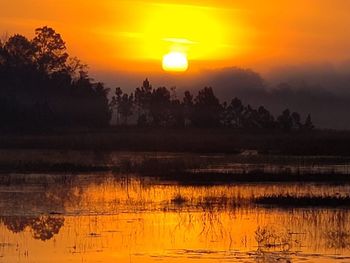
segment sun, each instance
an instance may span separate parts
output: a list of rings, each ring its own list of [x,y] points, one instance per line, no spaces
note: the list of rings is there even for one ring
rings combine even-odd
[[[163,69],[163,70],[167,71],[176,72],[183,72],[187,71],[189,65],[187,57],[185,53],[177,52],[171,52],[167,54],[163,57],[162,65]]]

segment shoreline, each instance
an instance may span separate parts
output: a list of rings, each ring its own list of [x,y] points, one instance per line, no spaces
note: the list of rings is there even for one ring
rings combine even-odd
[[[126,127],[122,128],[114,128],[98,130],[61,130],[46,133],[0,134],[0,141],[1,149],[31,149],[66,150],[117,151],[146,152],[196,153],[210,153],[237,154],[247,151],[262,154],[326,156],[328,155],[337,156],[350,156],[350,131],[337,131],[319,130],[304,132],[295,131],[289,132],[284,132],[268,130],[260,131],[250,131],[227,129],[169,129],[143,128]]]

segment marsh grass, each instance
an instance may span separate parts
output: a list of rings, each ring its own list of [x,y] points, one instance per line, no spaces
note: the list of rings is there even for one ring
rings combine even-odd
[[[350,207],[350,196],[341,196],[337,195],[333,196],[302,196],[280,195],[267,195],[269,196],[264,196],[254,199],[254,203],[261,205],[271,206],[284,207]]]
[[[290,209],[291,208],[344,208],[350,208],[350,196],[329,195],[321,196],[294,196],[288,194],[284,195],[283,194],[275,195],[266,195],[243,199],[245,198],[230,197],[225,195],[217,196],[206,196],[199,198],[191,198],[181,194],[177,194],[171,199],[170,203],[182,207],[186,205],[186,207],[192,207],[197,209],[210,210],[216,209],[217,210],[224,210],[244,207],[249,208],[260,206],[282,208]]]
[[[238,155],[226,157],[216,156],[185,155],[173,156],[170,158],[163,158],[161,154],[157,157],[153,156],[145,156],[137,161],[129,159],[123,159],[112,167],[112,171],[116,174],[123,173],[134,173],[143,176],[151,176],[166,180],[175,181],[182,184],[195,185],[203,185],[219,183],[260,182],[330,182],[339,183],[350,182],[350,175],[347,170],[347,163],[340,160],[341,164],[341,169],[337,170],[331,165],[328,167],[326,163],[330,160],[335,162],[330,156],[326,160],[313,158],[302,159],[302,165],[300,160],[293,158],[289,160],[285,157],[280,158],[281,164],[278,163],[278,157],[264,156],[258,156],[248,159]],[[227,163],[236,165],[239,167],[235,169],[226,168]],[[213,169],[209,167],[218,167]]]
[[[350,182],[350,175],[346,174],[332,173],[327,173],[297,174],[286,172],[269,173],[262,170],[254,170],[249,172],[237,173],[186,173],[174,175],[173,179],[177,180],[182,183],[194,184],[197,180],[199,184],[207,184],[208,182],[227,183],[242,183],[267,182],[265,183],[274,182],[329,182],[337,184],[342,183],[346,183]]]
[[[282,166],[285,164],[275,165],[275,168],[270,168],[275,164],[266,163],[258,164],[256,169],[254,164],[248,167],[243,163],[239,169],[233,170],[229,170],[219,168],[227,162],[233,162],[241,159],[240,156],[229,157],[231,159],[211,157],[196,155],[163,156],[161,153],[159,156],[145,154],[136,158],[124,157],[118,159],[110,162],[106,161],[94,162],[94,160],[77,161],[73,159],[68,159],[64,160],[33,158],[19,161],[14,157],[11,159],[0,160],[0,174],[15,173],[36,173],[43,174],[47,173],[60,174],[95,173],[106,172],[118,176],[122,174],[135,174],[141,177],[152,177],[167,181],[171,181],[186,185],[206,185],[231,183],[286,182],[327,182],[337,184],[346,183],[350,183],[350,174],[330,169],[315,169],[311,163],[305,170],[299,169],[297,165],[293,168]],[[207,167],[220,167],[217,169],[208,170]]]
[[[171,200],[171,203],[177,205],[182,205],[188,202],[189,200],[185,197],[180,194],[175,195]]]
[[[149,157],[145,157],[138,161],[133,161],[129,159],[123,159],[117,164],[113,166],[112,171],[115,173],[138,173],[144,175],[153,175],[161,177],[163,176],[165,177],[169,175],[178,174],[184,173],[190,169],[198,169],[204,165],[203,161],[198,158],[192,157],[194,158],[183,157],[185,158],[165,158]]]
[[[253,149],[260,153],[273,153],[287,155],[327,155],[350,156],[350,132],[346,131],[325,131],[317,130],[309,132],[287,132],[267,130],[257,131],[248,130],[218,129],[164,129],[128,127],[120,127],[101,130],[77,130],[63,130],[45,134],[4,134],[0,135],[0,144],[3,149],[45,149],[78,150],[121,151],[152,151],[175,152],[208,153],[228,153],[233,154],[242,152],[245,149]]]
[[[206,185],[231,183],[280,182],[326,182],[338,184],[350,182],[350,158],[335,156],[296,156],[274,155],[260,155],[246,156],[238,154],[205,154],[154,152],[125,152],[45,150],[0,150],[0,174],[15,173],[42,173],[65,174],[110,172],[116,176],[123,174],[133,174],[143,177],[151,177],[166,181],[171,181],[186,185]]]
[[[327,231],[324,236],[325,236],[326,241],[326,245],[328,248],[339,249],[345,249],[350,247],[350,234],[347,232],[343,230],[330,230],[332,231]]]
[[[222,194],[217,196],[213,195],[209,195],[194,197],[188,196],[178,193],[170,200],[170,203],[177,206],[203,210],[206,211],[218,210],[220,211],[229,209],[230,210],[235,208],[247,206],[246,207],[253,205],[252,204],[249,199],[246,199],[234,197],[230,197],[225,194]]]
[[[66,174],[64,175],[62,174],[58,176],[54,175],[48,175],[40,174],[32,175],[28,176],[28,174],[4,174],[0,176],[0,185],[12,186],[16,186],[25,185],[25,186],[32,185],[52,186],[56,186],[59,187],[63,186],[72,185],[75,181],[77,177],[77,174]]]
[[[4,163],[4,162],[0,163],[0,173],[10,173],[14,172],[19,173],[82,173],[101,172],[110,171],[109,167],[104,166],[92,165],[80,164],[65,162],[61,163],[37,161],[27,162],[23,162],[19,161],[17,162],[8,162]]]
[[[279,249],[285,252],[290,250],[292,247],[294,242],[291,233],[290,233],[284,229],[277,229],[273,227],[269,227],[265,226],[267,227],[258,227],[256,231],[255,232],[255,238],[258,244],[258,248],[261,250],[274,248],[275,249]]]

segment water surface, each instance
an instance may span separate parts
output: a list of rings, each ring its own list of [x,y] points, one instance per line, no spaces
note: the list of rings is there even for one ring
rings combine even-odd
[[[149,178],[141,178],[135,175],[115,175],[107,173],[85,175],[12,175],[13,179],[8,184],[0,186],[0,262],[80,262],[224,262],[350,262],[350,211],[346,208],[273,208],[254,205],[251,201],[257,197],[272,194],[287,194],[301,196],[306,194],[315,196],[346,195],[350,189],[348,185],[302,184],[237,184],[206,186],[189,186],[159,181]]]

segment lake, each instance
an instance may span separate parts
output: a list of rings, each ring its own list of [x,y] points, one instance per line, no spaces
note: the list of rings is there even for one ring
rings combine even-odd
[[[51,262],[102,262],[106,263],[125,262],[264,262],[350,262],[350,210],[346,207],[289,207],[257,205],[253,200],[266,195],[320,196],[343,196],[349,193],[350,187],[346,184],[338,185],[307,183],[238,183],[207,185],[198,185],[167,181],[134,174],[117,174],[109,172],[83,174],[15,174],[7,175],[11,179],[1,184],[0,189],[0,262]]]

